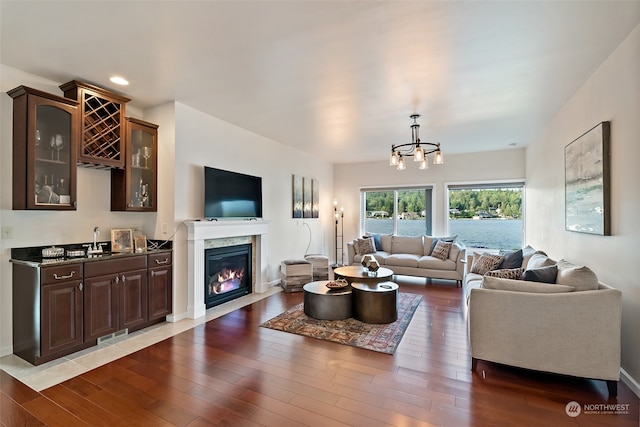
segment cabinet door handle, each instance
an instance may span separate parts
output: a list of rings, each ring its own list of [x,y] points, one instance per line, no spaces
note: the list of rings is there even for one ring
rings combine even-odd
[[[119,276],[116,276],[115,279],[115,283],[118,284],[120,280]]]
[[[75,271],[71,271],[71,272],[69,275],[59,276],[55,273],[53,275],[54,279],[59,280],[63,280],[68,279],[73,277],[75,273]]]
[[[78,286],[80,291],[83,291],[83,284],[81,283],[80,282],[79,286]]]
[[[161,265],[167,264],[169,261],[168,257],[167,259],[161,260],[156,259],[155,262],[156,264]]]
[[[122,281],[123,283],[127,280],[126,279],[125,275],[122,275]]]

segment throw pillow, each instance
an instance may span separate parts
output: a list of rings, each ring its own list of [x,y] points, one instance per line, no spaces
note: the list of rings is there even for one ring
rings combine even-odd
[[[547,256],[545,255],[547,254],[542,251],[538,251],[529,245],[527,245],[523,250],[523,259],[521,267],[526,269],[529,259],[535,254],[541,254]]]
[[[432,239],[431,247],[429,253],[424,255],[431,255],[438,241],[442,240],[443,241],[448,242],[452,242],[452,243],[456,240],[457,236],[458,235],[452,235],[454,236],[438,237],[431,237]]]
[[[474,253],[472,266],[470,272],[473,273],[483,275],[489,271],[497,268],[501,261],[502,261],[503,257],[499,255],[485,254],[480,254],[476,259],[476,253]]]
[[[357,239],[357,244],[358,248],[357,253],[360,254],[369,254],[374,253],[376,252],[375,248],[374,239],[370,237],[371,238]]]
[[[506,279],[518,280],[521,279],[524,269],[520,268],[512,268],[510,269],[500,269],[496,270],[488,271],[484,276],[496,277]]]
[[[547,284],[535,282],[528,282],[520,280],[515,280],[505,279],[488,276],[483,276],[482,287],[488,289],[525,292],[534,293],[556,293],[571,292],[575,289],[570,286],[559,285],[555,284]]]
[[[501,269],[513,269],[520,268],[522,265],[523,257],[523,253],[522,248],[518,250],[501,253],[504,257],[501,263],[498,268]]]
[[[585,266],[578,266],[570,263],[563,259],[557,262],[558,272],[556,282],[563,285],[574,286],[576,291],[597,290],[599,285],[597,275],[592,270]]]
[[[443,261],[447,259],[453,243],[440,240],[436,245],[433,251],[432,252],[431,256],[439,259]]]
[[[382,251],[382,242],[380,234],[372,233],[365,233],[365,236],[362,237],[365,238],[371,237],[373,238],[376,251]]]
[[[558,271],[557,265],[551,265],[553,266],[548,266],[530,269],[525,270],[522,275],[522,279],[526,281],[531,281],[544,283],[555,284]]]
[[[527,270],[536,268],[548,266],[557,264],[556,262],[545,255],[540,253],[536,253],[530,257],[526,267]]]

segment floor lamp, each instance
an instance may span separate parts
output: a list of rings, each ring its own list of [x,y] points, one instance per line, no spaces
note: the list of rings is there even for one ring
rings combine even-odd
[[[334,208],[335,230],[335,267],[344,266],[344,252],[343,248],[344,244],[344,209],[342,206],[338,212],[337,201],[338,200],[334,200]],[[340,262],[338,262],[338,251],[340,251]]]

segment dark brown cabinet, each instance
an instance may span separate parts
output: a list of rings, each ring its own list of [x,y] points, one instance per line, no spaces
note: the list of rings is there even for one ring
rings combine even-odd
[[[13,353],[35,365],[46,362],[94,345],[102,338],[128,330],[130,332],[161,322],[172,312],[172,250],[147,253],[106,256],[102,259],[94,259],[56,265],[48,265],[21,261],[12,259],[13,273],[12,295],[13,317]]]
[[[165,252],[157,254],[148,255],[149,276],[148,281],[148,314],[150,323],[159,319],[164,319],[166,315],[170,314],[172,310],[172,252]]]
[[[13,264],[13,345],[15,354],[35,365],[51,360],[84,348],[83,331],[83,285],[82,280],[83,272],[83,263],[76,263],[59,266],[38,268],[17,264]]]
[[[111,211],[157,211],[157,125],[133,118],[126,118],[125,125],[125,150],[126,156],[124,169],[111,169]]]
[[[84,340],[93,340],[116,332],[125,329],[134,330],[145,326],[147,321],[147,256],[136,256],[119,259],[115,259],[88,263],[85,267],[84,323],[85,329]]]
[[[78,102],[23,86],[19,86],[8,93],[13,99],[13,210],[76,210],[76,156],[79,125]]]
[[[83,321],[82,317],[83,311],[82,280],[76,280],[57,284],[46,285],[42,287],[42,305],[41,323],[42,329],[41,356],[46,357],[56,353],[75,348],[83,343]]]
[[[60,86],[65,97],[78,101],[79,105],[81,122],[78,149],[78,162],[92,166],[111,168],[124,168],[125,164],[124,137],[124,121],[126,104],[130,99],[111,92],[96,86],[74,80]]]

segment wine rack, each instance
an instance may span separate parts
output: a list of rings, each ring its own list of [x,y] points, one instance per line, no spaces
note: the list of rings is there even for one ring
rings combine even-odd
[[[124,123],[126,104],[130,99],[89,84],[73,80],[60,86],[65,97],[77,100],[80,106],[81,120],[81,137],[78,146],[78,163],[88,166],[110,168],[124,168],[125,160]]]

